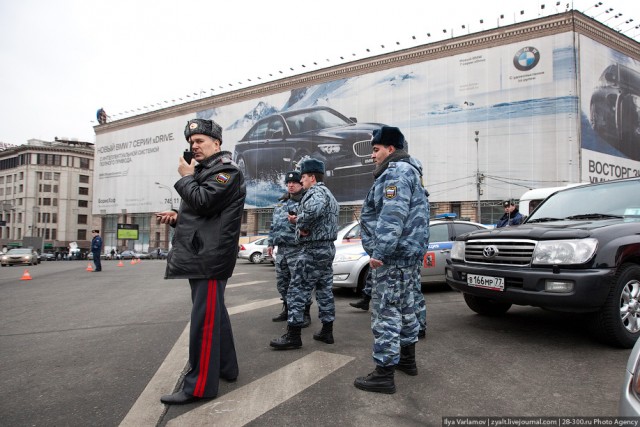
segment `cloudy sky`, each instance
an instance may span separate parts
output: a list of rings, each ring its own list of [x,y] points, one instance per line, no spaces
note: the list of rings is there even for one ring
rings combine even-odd
[[[95,110],[102,107],[114,119],[287,76],[451,37],[535,18],[573,8],[581,11],[640,41],[640,2],[621,0],[557,2],[541,0],[452,0],[440,2],[422,0],[368,1],[329,0],[310,2],[288,0],[229,2],[189,0],[0,0],[0,142],[23,145],[29,139],[73,138],[94,142]]]

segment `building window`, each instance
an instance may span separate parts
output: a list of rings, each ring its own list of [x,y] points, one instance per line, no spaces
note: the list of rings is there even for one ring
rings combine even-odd
[[[5,179],[4,176],[2,177],[0,177],[0,184],[4,184]]]
[[[43,198],[42,201],[42,205],[45,206],[51,206],[51,198]]]
[[[47,180],[51,180],[52,176],[52,173],[50,172],[44,172],[44,179]]]
[[[42,191],[45,192],[51,192],[51,190],[52,186],[49,184],[44,184],[42,187]]]
[[[7,184],[12,183],[12,176],[10,175],[6,177],[6,182]]]
[[[24,172],[20,172],[19,175],[19,180],[23,180],[24,178]]]
[[[57,230],[54,228],[55,229],[51,229],[51,239],[53,240],[57,240]]]
[[[88,201],[86,200],[78,200],[78,207],[80,207],[84,208],[88,207]]]
[[[78,190],[79,195],[88,195],[89,193],[89,188],[87,187],[79,187],[79,192]]]
[[[60,179],[60,173],[54,173],[54,179],[55,181],[59,181]]]
[[[80,224],[87,224],[87,215],[79,214],[77,218],[77,223]]]
[[[53,191],[54,193],[58,193],[58,185],[53,185]]]
[[[89,159],[85,158],[80,158],[80,168],[83,169],[89,169]]]
[[[57,223],[57,213],[52,213],[52,217],[51,222],[55,224]]]
[[[78,229],[77,232],[77,240],[86,240],[87,234],[87,230],[82,229]]]
[[[52,205],[54,206],[58,206],[58,199],[56,198],[52,198]]]
[[[82,183],[89,183],[89,176],[87,175],[79,175],[79,182]]]

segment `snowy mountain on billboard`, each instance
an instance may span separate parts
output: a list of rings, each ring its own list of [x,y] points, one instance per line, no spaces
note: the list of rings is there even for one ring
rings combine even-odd
[[[236,121],[226,128],[226,130],[230,130],[242,128],[247,128],[251,126],[259,120],[263,118],[278,112],[278,109],[274,107],[267,103],[260,101],[253,109],[248,112],[241,118]]]

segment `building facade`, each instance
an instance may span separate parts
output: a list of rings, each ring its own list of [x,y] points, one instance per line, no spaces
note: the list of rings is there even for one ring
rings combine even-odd
[[[574,10],[524,22],[427,44],[277,80],[114,121],[96,126],[96,160],[93,214],[98,215],[145,215],[176,206],[180,200],[174,189],[177,159],[188,146],[182,135],[185,123],[194,117],[214,119],[224,126],[222,149],[230,151],[247,176],[248,193],[242,235],[266,234],[272,207],[284,190],[283,175],[307,155],[323,160],[327,166],[326,181],[342,206],[341,221],[355,217],[372,181],[369,142],[372,129],[383,124],[399,126],[407,138],[410,154],[422,162],[433,214],[451,212],[482,223],[493,224],[502,213],[501,201],[516,199],[529,189],[616,178],[640,174],[640,115],[636,100],[640,95],[634,84],[640,74],[640,47],[637,42]],[[150,241],[162,243],[163,237],[149,223]]]
[[[0,152],[0,248],[31,246],[38,250],[63,253],[76,243],[78,248],[85,251],[89,248],[94,219],[92,212],[94,144],[86,142],[58,140],[51,142],[33,139],[24,145],[8,147]]]

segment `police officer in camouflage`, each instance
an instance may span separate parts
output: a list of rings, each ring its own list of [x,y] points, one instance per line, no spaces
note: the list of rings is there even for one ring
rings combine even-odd
[[[274,209],[268,240],[268,256],[273,256],[273,246],[278,246],[275,262],[277,289],[282,298],[283,304],[282,312],[271,320],[275,322],[287,321],[288,315],[286,297],[292,275],[292,258],[298,247],[296,240],[295,225],[288,221],[289,213],[297,213],[299,203],[305,192],[300,181],[300,173],[296,170],[285,173],[285,184],[288,190],[279,200]],[[311,304],[310,300],[305,309],[303,327],[308,327],[311,321],[309,312]]]
[[[377,368],[367,376],[355,378],[354,386],[366,391],[395,394],[394,372],[396,368],[409,375],[418,375],[415,359],[415,344],[418,339],[419,324],[414,307],[419,281],[419,269],[428,245],[429,231],[429,208],[427,194],[422,183],[422,168],[420,162],[413,158],[404,150],[406,139],[397,127],[383,126],[373,132],[372,145],[372,158],[376,166],[374,173],[375,181],[363,204],[361,216],[362,240],[364,249],[370,256],[370,267],[372,271],[372,330],[374,337],[373,358]]]
[[[335,198],[323,182],[325,167],[322,161],[311,158],[305,158],[300,162],[301,181],[306,192],[300,203],[297,215],[289,215],[289,221],[296,224],[296,234],[299,247],[294,260],[292,283],[296,286],[290,286],[287,293],[288,315],[287,333],[280,337],[271,341],[270,345],[276,349],[294,349],[302,347],[301,334],[305,306],[310,299],[311,292],[315,289],[316,297],[322,329],[313,335],[313,339],[333,345],[333,324],[335,317],[335,305],[332,291],[333,281],[332,263],[335,255],[335,246],[334,242],[337,237],[339,206]]]

